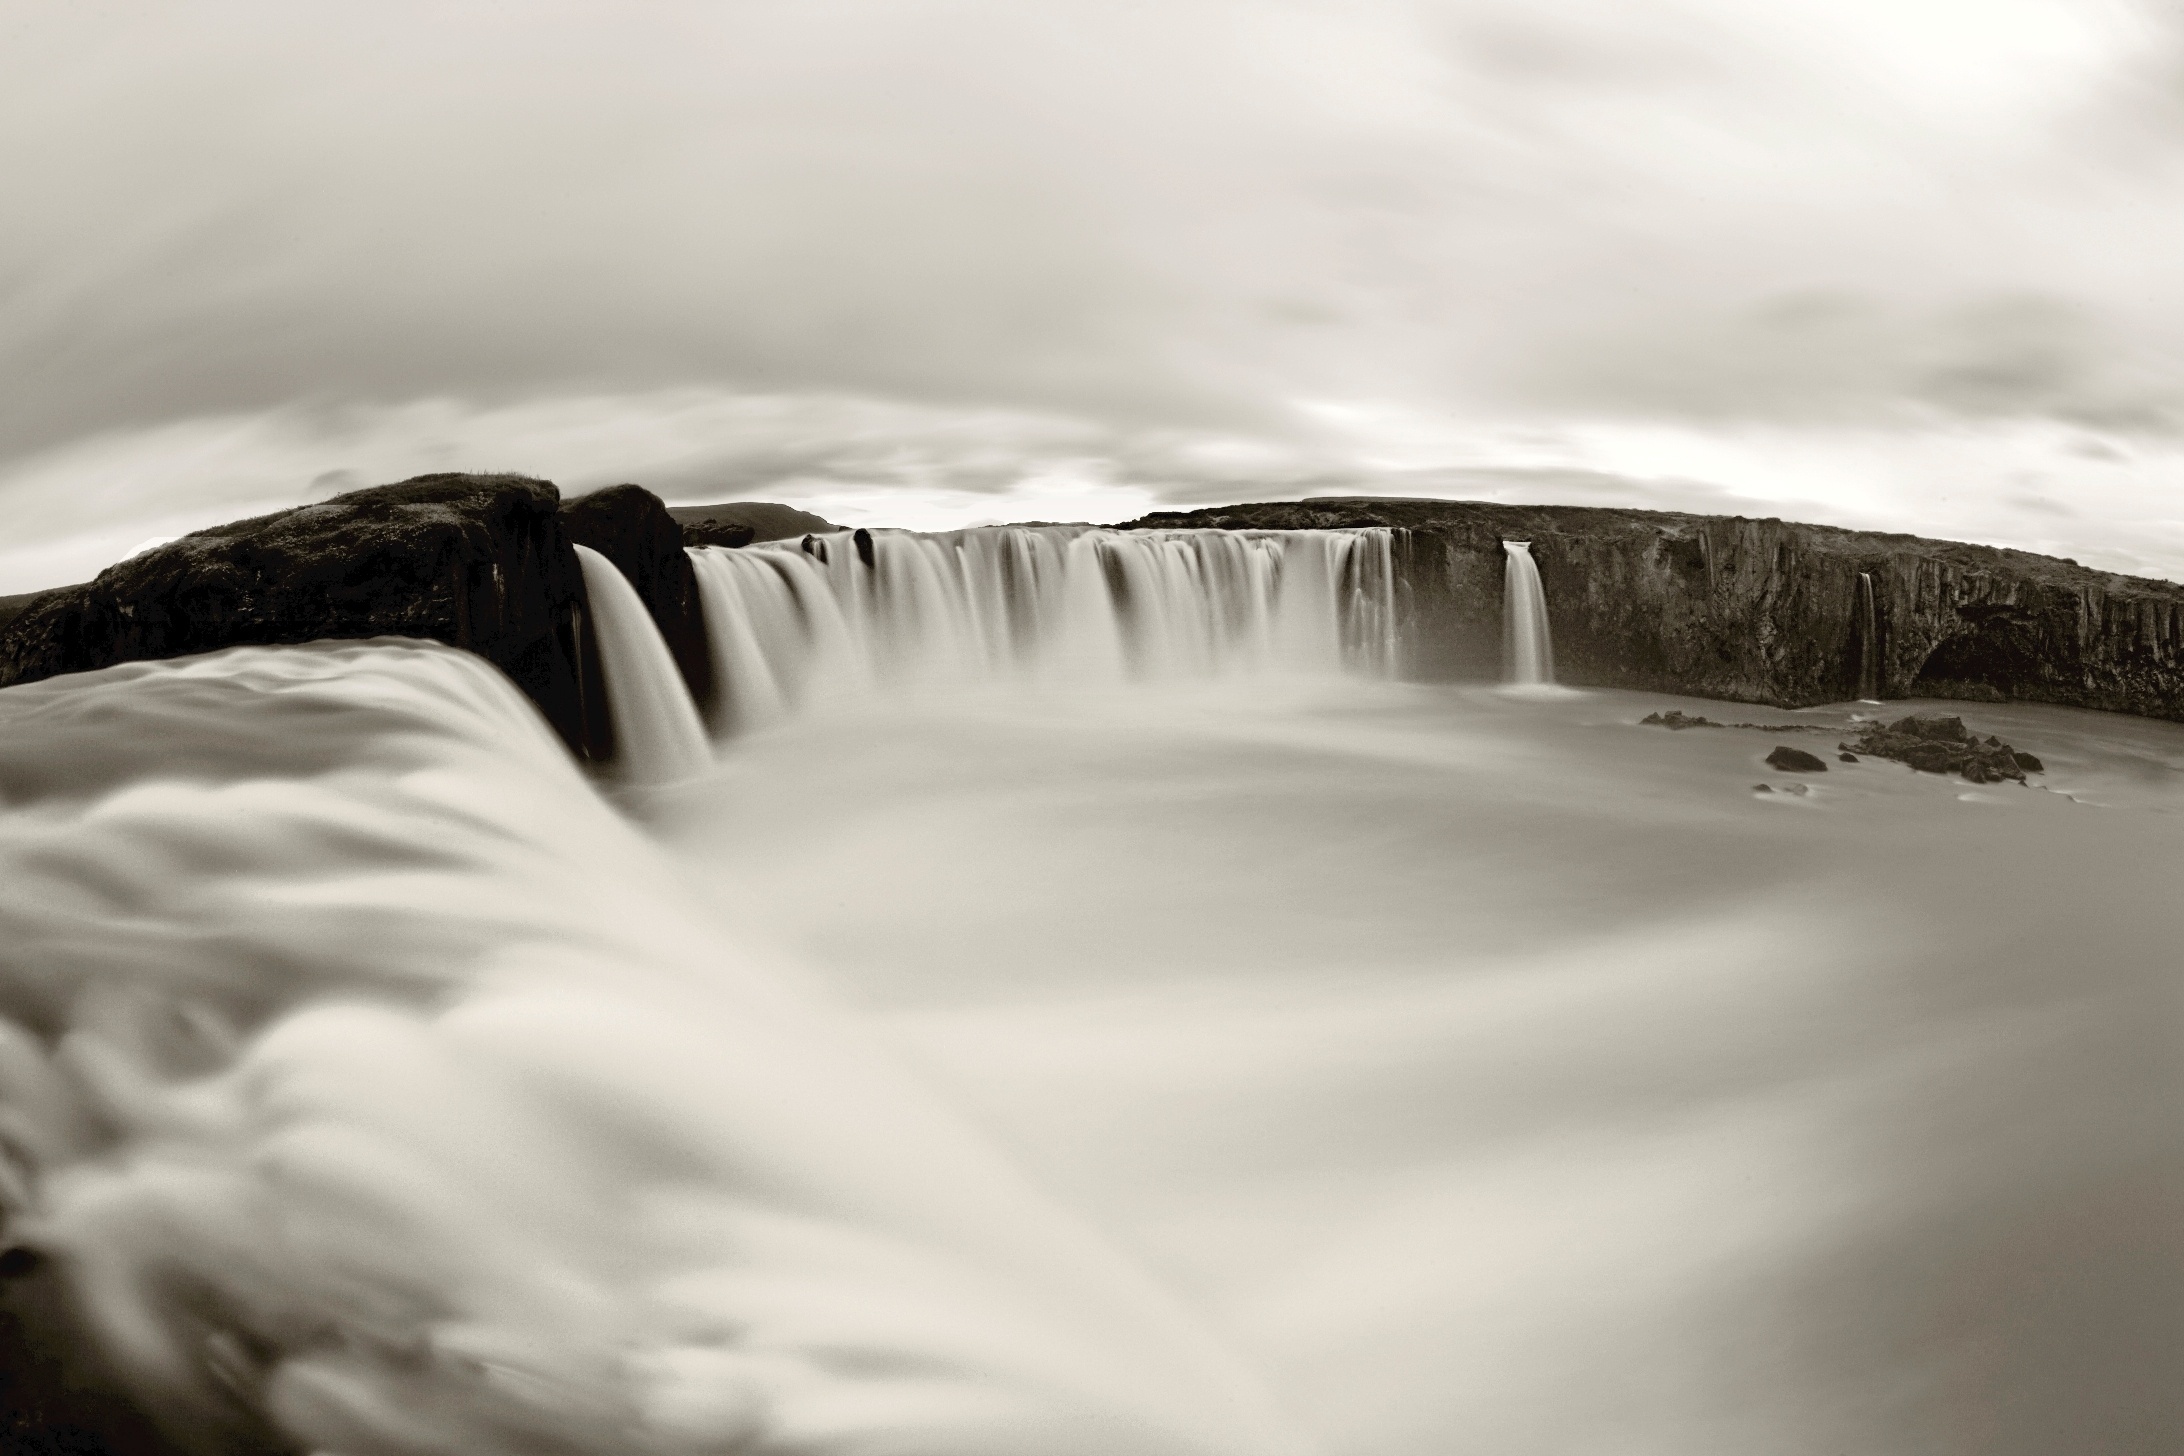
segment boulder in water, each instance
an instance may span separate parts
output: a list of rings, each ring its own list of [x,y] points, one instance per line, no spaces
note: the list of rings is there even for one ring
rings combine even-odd
[[[1655,711],[1640,720],[1641,725],[1661,726],[1676,731],[1693,728],[1707,727],[1757,731],[1772,733],[1824,732],[1833,731],[1825,725],[1800,723],[1757,723],[1751,722],[1723,723],[1698,715],[1688,715],[1679,710]]]
[[[1910,715],[1887,726],[1891,734],[1945,743],[1967,743],[1973,739],[1960,717],[1953,715]]]
[[[625,482],[563,502],[559,512],[568,540],[601,553],[628,579],[658,627],[695,702],[704,710],[713,699],[713,674],[695,571],[685,550],[685,534],[661,499],[641,486]]]
[[[2022,756],[1993,734],[1981,740],[1955,715],[1911,715],[1886,725],[1871,723],[1864,725],[1856,742],[1839,746],[1865,755],[1900,761],[1920,771],[1940,774],[1957,773],[1975,784],[2025,780],[2026,766],[2019,761]]]
[[[1827,764],[1815,755],[1787,746],[1778,746],[1767,756],[1766,763],[1776,769],[1789,772],[1827,772]]]

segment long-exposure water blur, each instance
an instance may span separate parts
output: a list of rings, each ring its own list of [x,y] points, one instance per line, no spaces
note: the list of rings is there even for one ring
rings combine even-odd
[[[724,670],[759,714],[694,775],[674,733],[635,734],[627,772],[590,784],[512,687],[472,656],[414,641],[246,649],[55,679],[0,696],[0,1012],[14,1298],[72,1384],[120,1391],[139,1425],[182,1451],[1004,1453],[2141,1452],[2177,1439],[2184,1176],[2173,867],[2184,823],[2184,727],[2031,705],[1844,704],[1682,732],[1640,719],[1725,706],[1629,692],[1405,683],[1392,677],[1374,533],[1117,537],[1053,530],[867,542],[874,568],[794,549],[700,554]],[[1942,708],[2039,755],[2034,783],[1980,784],[1835,750],[1866,721]],[[623,719],[680,690],[657,642],[606,663]],[[644,639],[641,605],[595,591],[605,642]],[[1826,772],[1777,772],[1768,751],[1788,738],[1828,752]]]

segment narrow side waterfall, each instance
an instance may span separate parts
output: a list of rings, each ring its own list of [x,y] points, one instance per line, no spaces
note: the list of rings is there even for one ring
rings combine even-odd
[[[1526,541],[1505,540],[1505,575],[1504,680],[1514,686],[1545,686],[1555,681],[1551,633],[1542,582]]]
[[[1862,571],[1858,573],[1857,603],[1858,643],[1860,657],[1857,695],[1862,700],[1874,701],[1879,699],[1879,638],[1874,584],[1870,573]]]
[[[1000,527],[931,535],[889,531],[849,533],[742,548],[694,550],[710,641],[732,731],[749,731],[816,701],[888,688],[944,687],[1009,676],[1078,686],[1267,671],[1388,675],[1394,666],[1394,587],[1390,532],[1383,530],[1266,532],[1118,532],[1080,527]]]
[[[609,560],[589,547],[577,545],[599,649],[604,686],[615,733],[617,772],[632,783],[659,784],[692,777],[711,765],[711,755],[703,723],[665,642],[636,591]]]

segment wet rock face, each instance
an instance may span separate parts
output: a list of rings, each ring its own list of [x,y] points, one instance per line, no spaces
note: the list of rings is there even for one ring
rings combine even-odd
[[[580,567],[558,517],[559,493],[549,482],[519,476],[438,474],[337,496],[327,501],[196,532],[109,568],[91,582],[40,594],[0,629],[0,687],[134,660],[172,658],[233,646],[394,635],[434,639],[476,652],[502,669],[535,702],[574,750],[588,752],[583,655],[589,626]]]
[[[2039,771],[2039,760],[2030,754],[2020,754],[1991,734],[1983,740],[1969,730],[1958,716],[1912,715],[1886,725],[1868,724],[1855,743],[1842,746],[1864,755],[1895,760],[1922,771],[1942,774],[1957,773],[1974,783],[2025,782],[2027,770]]]
[[[562,525],[571,542],[600,552],[624,574],[647,607],[701,710],[711,707],[713,679],[696,573],[686,552],[684,530],[659,498],[637,484],[619,484],[569,500],[559,507]]]
[[[1130,527],[1312,528],[1394,526],[1406,672],[1419,678],[1493,680],[1500,672],[1504,539],[1528,539],[1543,581],[1561,680],[1793,707],[1848,700],[1870,685],[1880,696],[2042,701],[2184,720],[2184,586],[2105,573],[2031,553],[1773,520],[1579,507],[1540,507],[1471,502],[1333,498],[1151,515]],[[1871,583],[1871,611],[1861,610],[1860,578]]]

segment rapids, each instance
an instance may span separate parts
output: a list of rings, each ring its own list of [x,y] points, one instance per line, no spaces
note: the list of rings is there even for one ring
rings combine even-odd
[[[2041,788],[1979,787],[1869,760],[1792,782],[1763,768],[1770,735],[1638,726],[1674,698],[1598,692],[1545,698],[1394,681],[1385,539],[1363,532],[1136,538],[1060,528],[937,537],[849,537],[695,556],[730,708],[719,760],[594,787],[514,689],[476,658],[403,640],[242,649],[0,692],[0,1195],[12,1257],[5,1304],[77,1379],[124,1390],[180,1450],[209,1453],[988,1456],[1898,1453],[2136,1453],[2184,1446],[2184,1079],[2174,864],[2184,843],[2184,727],[2034,706],[1946,705],[2047,760]],[[610,680],[618,737],[643,709]]]

